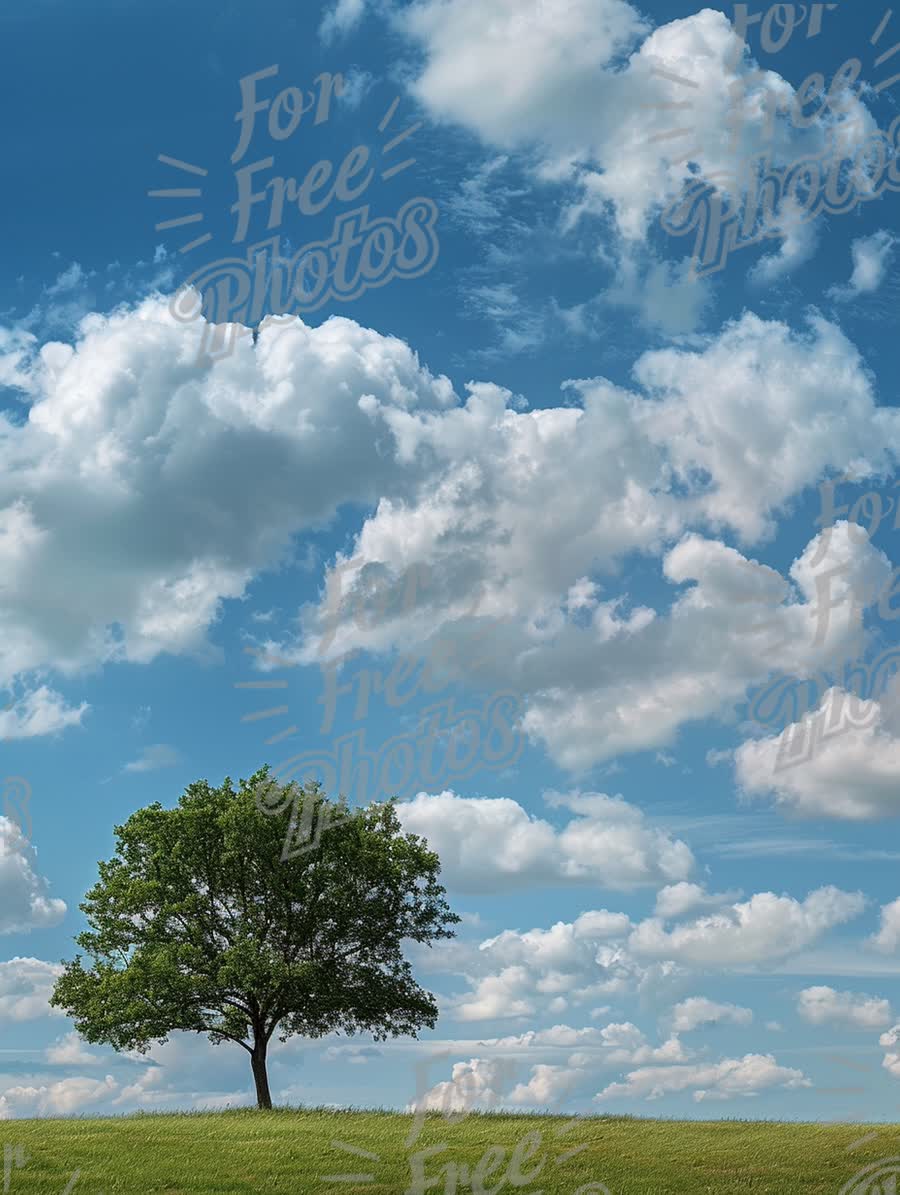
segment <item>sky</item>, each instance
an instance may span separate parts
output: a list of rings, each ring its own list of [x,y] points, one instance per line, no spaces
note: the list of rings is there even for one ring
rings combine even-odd
[[[143,1057],[85,1044],[47,998],[85,920],[78,906],[115,844],[113,827],[153,800],[172,807],[191,782],[247,778],[265,763],[284,778],[317,773],[357,805],[396,792],[402,825],[438,850],[449,901],[462,918],[455,939],[408,953],[441,1010],[435,1030],[377,1045],[365,1036],[277,1044],[269,1068],[275,1102],[365,1106],[491,1107],[672,1116],[895,1122],[900,1116],[899,682],[893,681],[900,607],[896,332],[899,16],[847,2],[810,6],[793,29],[764,9],[714,8],[595,0],[344,0],[247,8],[236,3],[36,0],[0,10],[11,183],[0,194],[0,671],[3,798],[0,810],[0,1117],[11,1118],[244,1105],[254,1100],[244,1051],[178,1033]]]

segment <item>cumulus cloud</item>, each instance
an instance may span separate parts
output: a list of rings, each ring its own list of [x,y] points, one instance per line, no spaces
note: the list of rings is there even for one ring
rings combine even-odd
[[[797,1011],[803,1019],[814,1025],[839,1024],[862,1029],[883,1028],[891,1023],[893,1016],[889,1000],[847,991],[838,991],[828,986],[814,986],[801,991],[797,998]]]
[[[594,1097],[598,1102],[614,1098],[637,1098],[653,1100],[672,1094],[690,1091],[695,1102],[757,1096],[762,1091],[776,1087],[791,1089],[811,1086],[811,1082],[800,1070],[779,1066],[772,1055],[747,1054],[742,1059],[725,1059],[717,1063],[639,1068],[627,1074],[623,1082],[612,1083]]]
[[[874,293],[881,285],[894,255],[897,239],[892,233],[882,229],[869,236],[855,239],[851,245],[851,253],[853,268],[849,282],[844,286],[834,286],[828,293],[831,298],[841,301],[855,298],[863,294]]]
[[[57,734],[70,727],[81,725],[89,707],[84,701],[77,706],[68,705],[62,695],[45,685],[40,685],[6,707],[0,714],[0,739],[7,741]]]
[[[664,1063],[673,1064],[687,1061],[689,1056],[677,1036],[673,1036],[655,1048],[650,1044],[641,1030],[631,1022],[609,1023],[600,1032],[601,1042],[607,1052],[598,1061],[616,1065],[639,1065],[651,1063]]]
[[[804,211],[801,205],[787,201],[782,202],[777,227],[783,238],[776,252],[762,257],[750,271],[749,278],[752,283],[763,285],[775,283],[812,258],[818,246],[819,234],[815,222],[804,218]]]
[[[474,1058],[466,1062],[453,1063],[451,1078],[435,1085],[406,1110],[440,1110],[446,1114],[467,1112],[476,1107],[493,1107],[501,1100],[501,1089],[510,1075],[510,1064],[502,1059],[488,1059]]]
[[[4,1098],[18,1115],[67,1116],[81,1112],[85,1109],[107,1101],[118,1091],[119,1085],[111,1075],[107,1075],[103,1080],[80,1076],[69,1077],[47,1085],[19,1085],[6,1088]]]
[[[527,968],[520,966],[511,966],[502,969],[498,974],[486,976],[478,981],[473,992],[457,1002],[455,1012],[457,1019],[461,1021],[507,1018],[524,1018],[536,1012],[536,1003],[527,992],[531,985],[531,976]]]
[[[690,997],[674,1006],[672,1010],[672,1028],[675,1033],[692,1031],[702,1026],[721,1023],[728,1023],[740,1025],[751,1024],[754,1015],[750,1009],[730,1003],[718,1003],[703,997]]]
[[[343,500],[373,501],[391,488],[392,468],[358,403],[360,399],[438,409],[452,400],[450,383],[423,370],[408,346],[338,318],[311,330],[301,323],[264,330],[256,349],[240,341],[234,354],[207,367],[196,364],[199,326],[176,323],[161,297],[110,314],[83,319],[74,346],[30,340],[0,343],[5,370],[30,401],[27,421],[19,427],[3,415],[0,481],[0,561],[6,581],[0,603],[0,685],[50,668],[68,677],[111,660],[148,663],[161,654],[208,654],[207,634],[224,599],[240,597],[256,572],[283,559],[296,532],[328,517]],[[84,710],[64,711],[52,691],[38,690],[17,718],[6,715],[4,734],[33,724],[38,706],[53,712],[48,729]],[[65,592],[66,603],[45,600],[53,592]]]
[[[501,1057],[480,1057],[453,1064],[451,1078],[430,1087],[415,1107],[442,1111],[446,1114],[466,1112],[474,1108],[533,1106],[559,1106],[598,1068],[651,1063],[674,1065],[686,1062],[689,1058],[677,1038],[671,1038],[658,1047],[653,1047],[635,1025],[628,1022],[608,1025],[603,1029],[575,1029],[565,1026],[480,1042],[481,1046],[504,1051]],[[534,1049],[577,1047],[564,1063],[536,1063],[526,1069],[528,1076],[512,1085]]]
[[[56,979],[62,974],[63,966],[34,958],[18,956],[0,963],[0,1019],[17,1022],[48,1016],[62,1016],[62,1012],[48,1004]]]
[[[523,1022],[561,1013],[588,1015],[594,1020],[614,1007],[653,1006],[655,1019],[674,1036],[657,1047],[640,1038],[643,1055],[627,1061],[641,1064],[675,1055],[684,1060],[677,1034],[715,1023],[748,1024],[754,1019],[750,1009],[689,994],[698,974],[778,968],[825,937],[828,932],[858,916],[867,905],[864,895],[822,886],[802,900],[765,891],[707,914],[669,926],[657,916],[633,924],[624,914],[601,910],[585,912],[570,922],[559,921],[547,928],[508,929],[478,942],[459,940],[444,945],[440,952],[420,952],[421,963],[435,973],[462,976],[467,988],[439,997],[443,1014],[456,1021],[507,1020]],[[563,1043],[577,1053],[608,1047],[614,1028],[583,1030]],[[528,1037],[521,1034],[503,1039],[509,1046]]]
[[[66,914],[66,905],[63,900],[49,896],[49,882],[37,872],[37,852],[25,837],[17,824],[7,817],[0,815],[0,934],[25,931],[57,925]]]
[[[609,76],[603,71],[648,28],[636,10],[622,0],[554,0],[546,5],[499,0],[486,24],[475,0],[453,0],[449,3],[421,2],[404,10],[400,27],[426,50],[424,69],[413,84],[412,91],[438,117],[469,126],[487,140],[511,146],[544,141],[557,147],[568,121],[570,128],[568,152],[574,151],[610,99]],[[466,62],[465,78],[460,75],[459,62]]]
[[[742,893],[736,892],[708,893],[703,886],[685,881],[681,881],[675,884],[665,886],[658,892],[655,905],[655,916],[667,920],[677,919],[695,910],[707,908],[718,908],[739,898]]]
[[[900,944],[900,897],[880,908],[879,923],[879,928],[869,941],[873,947],[883,953],[890,953],[895,952]]]
[[[497,658],[480,675],[488,685],[511,680],[525,699],[524,731],[575,771],[622,751],[667,746],[683,723],[717,715],[766,674],[757,639],[735,626],[734,597],[738,591],[757,594],[789,641],[788,662],[802,669],[854,631],[835,615],[827,646],[809,648],[815,577],[792,570],[796,599],[784,603],[784,578],[723,544],[684,531],[692,523],[729,530],[747,542],[769,533],[776,511],[829,468],[865,459],[871,471],[888,466],[898,434],[895,411],[875,409],[869,376],[852,346],[833,326],[814,318],[807,336],[747,315],[697,347],[646,354],[637,362],[635,393],[595,378],[572,385],[577,405],[518,412],[509,393],[482,381],[461,406],[447,379],[432,376],[404,343],[338,318],[312,329],[299,321],[264,329],[255,350],[241,342],[233,356],[202,369],[195,363],[196,329],[173,322],[161,299],[84,322],[76,345],[18,343],[9,354],[32,402],[26,425],[6,428],[0,487],[0,560],[9,579],[0,601],[0,684],[42,668],[67,674],[111,660],[151,661],[159,655],[203,652],[223,601],[243,594],[251,578],[284,557],[295,534],[328,518],[345,502],[379,503],[355,542],[356,566],[336,586],[345,593],[365,587],[374,574],[403,579],[420,564],[431,568],[415,607],[366,630],[342,620],[328,650],[418,648],[442,636],[457,650],[448,667],[468,676],[482,660],[465,646],[464,626],[496,625]],[[662,577],[680,591],[666,613],[636,604],[613,577],[629,551],[660,552],[669,544]],[[273,644],[280,656],[317,663],[330,614],[326,601],[303,610],[299,643]],[[45,731],[81,717],[42,691]],[[61,550],[77,522],[86,568]],[[65,611],[35,598],[50,589],[72,594]],[[222,471],[224,444],[241,466]],[[7,714],[6,734],[26,723]],[[868,544],[850,560],[862,568]]]
[[[546,1029],[530,1030],[522,1034],[482,1040],[480,1044],[504,1050],[523,1049],[529,1051],[542,1048],[573,1048],[582,1051],[590,1047],[600,1047],[606,1044],[603,1030],[593,1027],[576,1028],[566,1025],[559,1024]]]
[[[532,886],[538,884],[594,884],[616,890],[627,890],[681,877],[691,872],[695,860],[686,844],[651,826],[642,812],[621,798],[594,793],[546,794],[549,806],[567,808],[577,815],[560,830],[529,814],[514,799],[464,798],[447,791],[436,795],[421,794],[396,808],[405,830],[424,836],[441,857],[442,874],[452,887],[467,891],[495,890],[499,886]]]
[[[829,929],[853,919],[863,911],[866,901],[862,893],[848,893],[830,885],[811,892],[803,901],[769,892],[755,894],[748,901],[735,903],[730,909],[667,930],[659,917],[640,922],[628,939],[629,949],[638,956],[668,958],[684,964],[714,967],[752,965],[785,957],[810,945]]]
[[[45,1049],[45,1056],[47,1061],[54,1064],[75,1066],[84,1065],[99,1065],[102,1059],[86,1048],[83,1041],[75,1031],[70,1031]]]
[[[123,1086],[113,1101],[114,1106],[125,1105],[143,1107],[164,1106],[172,1102],[172,1093],[164,1091],[164,1069],[157,1066],[148,1066],[136,1081]],[[231,1096],[221,1097],[223,1105],[231,1102]],[[242,1102],[239,1096],[237,1103]]]
[[[583,1079],[585,1072],[583,1068],[570,1066],[546,1064],[535,1064],[528,1082],[516,1085],[509,1094],[508,1101],[511,1105],[553,1106],[563,1102]]]
[[[857,354],[836,328],[815,317],[807,336],[747,314],[699,349],[645,353],[633,372],[649,399],[596,380],[574,384],[582,407],[519,413],[510,409],[510,396],[485,384],[473,387],[465,407],[432,415],[369,408],[391,429],[401,458],[445,461],[447,469],[412,502],[383,499],[346,558],[340,555],[328,575],[327,599],[302,611],[300,641],[272,644],[280,657],[306,664],[356,649],[422,651],[441,642],[448,676],[472,677],[487,686],[513,685],[524,697],[523,730],[573,772],[626,751],[666,747],[685,722],[715,716],[765,679],[775,662],[802,675],[858,641],[862,612],[851,602],[834,608],[821,638],[816,614],[822,570],[833,570],[835,597],[884,565],[883,555],[840,526],[831,528],[827,545],[816,538],[791,568],[789,580],[717,540],[683,530],[692,522],[729,530],[749,542],[772,532],[775,512],[840,459],[869,473],[889,468],[897,433],[895,412],[874,407],[870,380]],[[639,605],[608,579],[626,551],[663,552],[668,541],[675,545],[663,556],[663,578],[679,590],[666,613]],[[397,600],[378,622],[360,627],[349,615],[376,578],[388,578],[395,597],[406,591],[417,567],[426,577],[410,603]],[[490,633],[494,652],[488,661],[473,646],[473,630]],[[574,586],[580,596],[576,608],[567,599]]]
[[[789,813],[807,817],[827,817],[858,822],[900,815],[895,779],[900,761],[900,676],[890,681],[880,701],[873,698],[863,701],[837,684],[824,692],[818,705],[778,734],[742,743],[734,752],[735,776],[744,792],[753,796],[773,796],[777,807]]]
[[[350,600],[379,576],[402,582],[420,565],[431,570],[413,605],[366,628],[346,624],[344,604],[327,658],[358,646],[382,652],[444,639],[452,648],[449,669],[468,676],[480,661],[462,634],[475,626],[496,629],[497,658],[479,675],[490,686],[502,672],[526,698],[524,729],[566,767],[578,769],[625,750],[666,746],[686,721],[715,715],[765,674],[757,642],[737,629],[727,596],[743,583],[766,594],[786,635],[809,628],[809,594],[795,578],[801,601],[779,608],[778,575],[711,540],[678,542],[690,525],[729,530],[746,542],[769,533],[775,513],[826,470],[864,461],[870,471],[888,467],[898,436],[896,410],[875,408],[869,376],[855,350],[834,326],[815,318],[806,334],[748,315],[693,347],[646,354],[636,363],[634,392],[595,377],[569,385],[570,405],[522,412],[511,394],[488,382],[473,383],[463,405],[446,378],[432,376],[406,344],[336,317],[312,329],[299,320],[263,327],[255,350],[247,336],[232,356],[205,367],[195,362],[199,327],[175,323],[161,298],[131,308],[83,320],[74,346],[6,338],[0,355],[31,401],[25,425],[3,424],[0,478],[0,563],[12,580],[0,598],[0,685],[50,668],[68,677],[110,661],[150,662],[161,654],[210,654],[209,632],[227,600],[241,597],[253,577],[288,558],[297,533],[323,523],[349,502],[374,506],[357,539],[352,570],[340,556],[325,580]],[[671,586],[692,585],[665,614],[633,602],[614,571],[629,552],[658,553],[673,543],[663,574]],[[318,662],[331,617],[326,599],[302,611],[298,642],[262,645],[300,663]],[[39,597],[54,590],[70,595],[64,609]],[[58,705],[52,725],[84,713]],[[838,650],[842,633],[838,617],[827,649]],[[811,651],[797,643],[792,654],[807,665]],[[78,526],[78,560],[65,550]],[[567,602],[573,587],[584,597],[576,607]]]
[[[476,1043],[480,1048],[502,1052],[503,1057],[509,1060],[534,1057],[537,1053],[568,1052],[568,1066],[580,1068],[616,1067],[621,1065],[657,1061],[681,1062],[690,1057],[678,1039],[672,1036],[657,1046],[651,1044],[643,1032],[631,1022],[612,1022],[602,1027],[574,1027],[567,1025],[556,1025],[549,1029],[531,1030],[519,1034],[496,1038],[483,1038],[474,1043],[461,1041],[454,1044],[460,1049]],[[608,1012],[609,1008],[594,1011]]]
[[[871,578],[889,574],[889,563],[871,545],[852,542],[845,526],[836,526],[825,548],[825,571],[845,570],[848,580],[836,583],[832,591],[834,605],[829,620],[822,620],[818,576],[808,565],[821,549],[817,536],[791,568],[792,587],[771,569],[744,558],[734,549],[691,533],[662,559],[665,576],[671,583],[697,582],[678,597],[666,617],[650,620],[635,633],[608,641],[602,654],[589,642],[582,644],[582,665],[588,652],[596,662],[592,686],[557,685],[534,692],[523,717],[522,727],[566,767],[577,769],[625,751],[633,751],[671,742],[678,728],[688,721],[711,717],[740,700],[754,676],[761,682],[774,667],[776,651],[786,675],[810,675],[819,663],[841,654],[849,655],[860,642],[863,606],[852,600],[851,591],[878,594]],[[596,676],[609,670],[609,685],[597,685]],[[558,669],[565,640],[556,640]]]
[[[900,1040],[900,1025],[894,1025],[891,1029],[881,1034],[879,1038],[879,1044],[887,1050],[881,1065],[894,1076],[900,1078],[900,1053],[895,1048]]]
[[[844,114],[819,118],[801,130],[784,115],[774,121],[770,140],[765,132],[773,106],[786,112],[796,92],[776,71],[759,71],[724,13],[709,8],[651,31],[636,9],[620,0],[499,0],[485,25],[476,0],[422,0],[404,10],[398,24],[424,53],[424,64],[411,89],[436,119],[463,125],[490,145],[533,150],[539,175],[549,179],[569,179],[579,193],[573,204],[575,211],[611,212],[620,236],[631,242],[645,238],[653,214],[679,195],[694,168],[724,192],[741,192],[743,161],[766,150],[776,166],[823,152],[828,129],[840,124],[843,139],[852,145],[875,128],[873,118],[856,96],[848,96]],[[673,108],[688,108],[686,115],[673,114]]]
[[[668,961],[661,963],[638,962],[625,948],[630,922],[626,915],[599,910],[584,912],[572,922],[558,922],[548,929],[536,928],[526,931],[508,929],[476,946],[456,942],[428,962],[432,967],[443,958],[445,970],[466,976],[471,988],[467,992],[443,1001],[448,1014],[462,1021],[501,1018],[524,1019],[539,1012],[559,1013],[568,1008],[592,1007],[605,997],[664,992],[668,983],[677,980],[678,968]]]

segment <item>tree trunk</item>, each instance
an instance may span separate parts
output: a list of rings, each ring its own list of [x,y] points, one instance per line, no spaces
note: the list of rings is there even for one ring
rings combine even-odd
[[[267,1043],[256,1041],[251,1056],[251,1065],[256,1088],[257,1102],[258,1109],[272,1109],[272,1104],[267,1073],[266,1053]]]

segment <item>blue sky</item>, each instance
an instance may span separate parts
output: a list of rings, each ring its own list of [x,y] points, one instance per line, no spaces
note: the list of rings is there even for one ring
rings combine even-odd
[[[465,915],[456,940],[413,958],[441,1006],[439,1026],[416,1042],[323,1041],[278,1047],[271,1066],[276,1101],[407,1106],[426,1057],[431,1101],[666,1115],[895,1120],[900,1106],[900,913],[893,778],[900,764],[900,705],[892,682],[794,768],[779,767],[778,736],[804,709],[766,726],[752,720],[753,701],[774,685],[820,677],[810,713],[846,706],[847,662],[877,660],[896,645],[896,519],[895,192],[798,219],[803,189],[780,202],[761,242],[733,249],[718,272],[692,278],[693,237],[667,234],[660,216],[700,179],[708,214],[745,196],[740,172],[762,146],[778,169],[849,146],[841,184],[865,194],[876,144],[898,114],[889,23],[843,3],[769,53],[755,24],[742,51],[729,8],[636,7],[621,0],[497,0],[488,18],[475,0],[352,0],[302,7],[273,0],[262,17],[233,4],[43,3],[0,13],[15,118],[5,135],[16,182],[3,192],[4,269],[0,279],[0,529],[4,783],[0,981],[0,1112],[11,1117],[247,1103],[252,1096],[243,1052],[176,1035],[144,1061],[82,1044],[45,1003],[59,959],[72,956],[81,898],[113,847],[112,826],[151,800],[171,805],[195,778],[219,782],[357,741],[381,765],[392,739],[414,744],[425,711],[444,702],[441,743],[428,778],[413,770],[401,792],[404,824],[436,845],[453,907]],[[215,359],[200,355],[203,320],[176,321],[172,298],[190,276],[276,236],[284,261],[331,237],[336,220],[365,204],[369,221],[395,219],[413,199],[438,215],[428,269],[262,326]],[[236,242],[237,168],[272,159],[254,178],[303,180],[323,160],[322,197],[354,149],[374,170],[364,194],[305,215],[286,198],[282,221],[267,226],[268,201],[254,204],[246,237]],[[799,129],[786,113],[811,72],[830,80],[853,54],[862,80]],[[324,71],[344,80],[320,124],[311,107],[288,137],[292,97],[267,121],[283,88],[309,93]],[[255,85],[262,103],[247,150],[236,163],[242,79],[278,65]],[[343,693],[323,726],[330,665],[341,651]],[[826,481],[836,480],[835,521],[821,519]],[[433,655],[433,684],[411,661]],[[766,143],[766,104],[782,106]],[[359,595],[369,586],[384,599],[380,612]],[[473,760],[454,772],[448,750]]]

